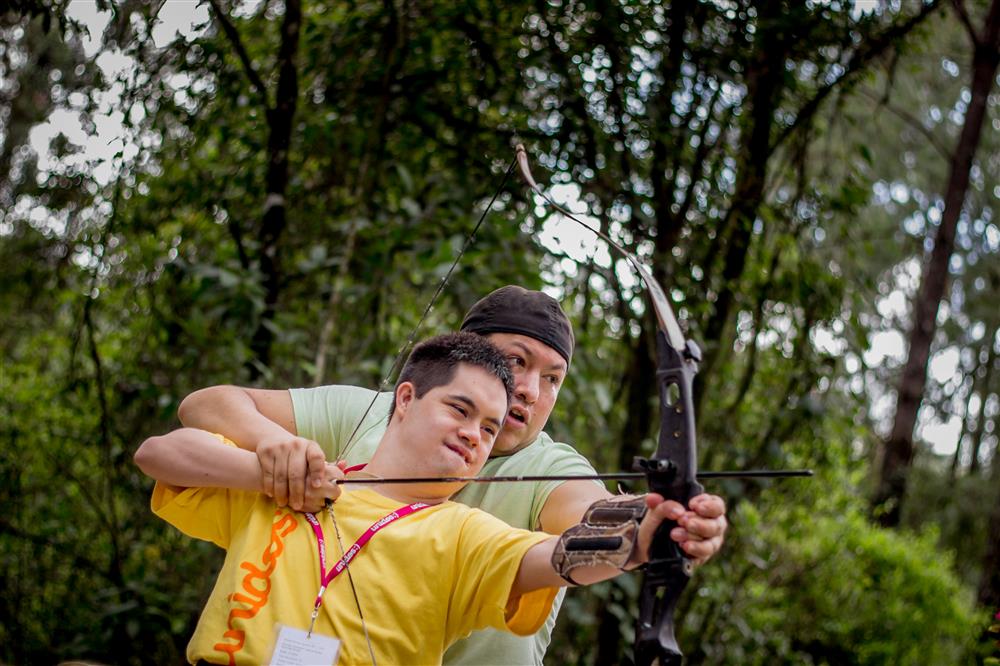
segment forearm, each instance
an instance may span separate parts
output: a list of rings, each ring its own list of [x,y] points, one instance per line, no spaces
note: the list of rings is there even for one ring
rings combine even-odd
[[[156,480],[175,487],[216,487],[260,492],[262,488],[261,472],[257,457],[254,453],[227,445],[206,431],[190,428],[183,428],[161,436],[151,437],[144,441],[134,456],[135,463],[146,474]]]
[[[552,555],[559,537],[554,537],[532,547],[524,556],[512,589],[512,596],[524,594],[542,588],[567,586],[571,584],[557,573],[552,563]],[[578,567],[571,572],[574,583],[578,585],[589,585],[613,578],[624,572],[619,568],[604,564],[594,564],[594,565]]]
[[[206,388],[193,392],[184,399],[178,409],[178,417],[184,426],[222,434],[244,449],[255,451],[259,442],[272,438],[284,438],[295,434],[290,400],[287,396],[287,391],[254,391],[269,397],[266,404],[281,418],[275,418],[262,412],[251,391],[237,386],[221,385]]]
[[[678,522],[678,528],[672,532],[671,537],[697,565],[705,563],[722,547],[727,526],[725,502],[719,496],[704,494],[691,498],[687,511],[682,505],[674,503],[675,515],[671,518]],[[587,510],[595,501],[609,499],[613,496],[605,490],[587,481],[567,481],[551,493],[543,506],[540,516],[541,529],[551,534],[561,534],[580,521]]]
[[[588,508],[596,501],[609,499],[613,496],[604,488],[590,481],[575,480],[565,482],[550,493],[543,506],[540,516],[540,526],[543,531],[558,535],[580,522]]]
[[[612,578],[647,561],[650,545],[658,528],[667,519],[675,519],[683,512],[683,508],[675,502],[668,502],[660,495],[651,492],[642,498],[645,508],[637,530],[632,532],[622,544],[627,550],[610,550],[598,557],[589,558],[569,564],[561,557],[554,563],[553,555],[560,541],[572,538],[566,534],[548,539],[530,548],[522,559],[511,593],[511,598],[537,589],[568,585],[559,572],[567,573],[575,584],[588,585]],[[619,508],[634,512],[633,502],[627,498]]]

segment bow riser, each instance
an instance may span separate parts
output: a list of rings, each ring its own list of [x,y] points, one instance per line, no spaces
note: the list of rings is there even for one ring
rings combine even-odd
[[[662,666],[681,666],[683,656],[677,643],[673,618],[680,595],[690,578],[689,568],[683,558],[676,556],[668,560],[649,560],[639,598],[639,619],[637,623],[634,650],[634,659],[636,666],[648,666],[655,664]],[[669,619],[656,624],[652,619],[657,617]],[[668,539],[670,526],[665,533]],[[658,531],[657,540],[662,536]]]
[[[635,458],[635,469],[646,472],[650,491],[687,506],[691,498],[704,492],[697,480],[697,456],[693,402],[693,385],[700,353],[696,345],[689,340],[682,351],[669,344],[665,331],[659,330],[657,334],[658,367],[657,372],[661,419],[658,449],[652,458]],[[677,543],[670,538],[670,532],[677,524],[673,521],[665,521],[658,529],[651,544],[649,558],[640,595],[634,655],[637,666],[646,666],[650,664],[680,665],[682,657],[675,635],[674,612],[680,596],[690,579],[693,569],[691,561]]]
[[[679,350],[670,344],[664,332],[660,329],[657,333],[657,347],[658,365],[656,374],[660,403],[660,431],[657,450],[651,459],[637,458],[633,466],[638,471],[646,471],[649,481],[649,490],[686,505],[691,498],[703,492],[703,487],[697,482],[697,455],[693,398],[693,383],[698,370],[697,363],[700,359],[700,351],[694,342],[687,341],[684,350]]]

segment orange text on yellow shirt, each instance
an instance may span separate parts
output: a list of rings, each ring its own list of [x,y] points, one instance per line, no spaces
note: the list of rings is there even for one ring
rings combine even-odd
[[[235,665],[235,655],[243,648],[245,640],[245,630],[234,628],[234,622],[240,619],[251,619],[267,604],[271,586],[271,576],[284,549],[283,539],[299,526],[293,514],[279,509],[275,513],[275,519],[272,525],[270,542],[261,555],[263,568],[250,561],[242,561],[238,567],[247,571],[242,581],[242,592],[236,592],[228,596],[232,606],[228,616],[227,630],[222,637],[233,642],[220,642],[214,645],[214,649],[227,653],[229,664]]]

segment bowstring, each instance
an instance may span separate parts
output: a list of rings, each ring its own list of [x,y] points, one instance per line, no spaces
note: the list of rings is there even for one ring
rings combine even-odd
[[[530,189],[540,197],[549,207],[575,223],[590,231],[620,253],[635,272],[651,297],[654,313],[672,346],[679,352],[685,348],[684,337],[663,288],[637,257],[599,228],[579,218],[565,206],[558,203],[542,189],[531,174],[527,161],[526,151],[519,144],[517,153],[526,155],[521,165],[522,173]]]
[[[472,230],[467,236],[461,248],[419,319],[412,329],[406,341],[399,350],[389,370],[380,383],[372,398],[351,434],[345,447],[340,454],[340,459],[345,460],[351,448],[356,442],[355,437],[380,395],[396,372],[406,351],[411,347],[418,331],[425,321],[445,286],[481,227],[496,200],[504,189],[517,161],[515,156],[506,170],[500,184]],[[360,603],[360,599],[350,571],[350,564],[345,561],[345,569],[362,626],[372,665],[376,666],[374,651]],[[326,507],[334,526],[337,541],[343,558],[345,552],[343,543],[333,507],[333,502],[327,500]]]
[[[360,604],[360,600],[350,571],[349,562],[345,561],[344,566],[348,579],[362,626],[363,631],[371,659],[372,666],[377,666],[372,643],[370,637],[362,610]],[[328,502],[326,505],[327,510],[331,518],[342,559],[344,558],[346,554],[332,502]]]
[[[353,430],[344,449],[339,456],[341,460],[346,460],[348,453],[356,442],[355,438],[378,398],[385,390],[389,382],[395,374],[405,355],[412,345],[417,333],[433,308],[435,303],[467,250],[471,244],[497,199],[504,189],[517,164],[516,156],[506,170],[500,184],[472,230],[467,236],[458,254],[427,305],[418,321],[411,330],[407,339],[400,348],[388,372],[383,378],[359,421]]]

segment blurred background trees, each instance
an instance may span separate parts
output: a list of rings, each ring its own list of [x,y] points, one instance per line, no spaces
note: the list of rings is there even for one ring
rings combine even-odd
[[[191,389],[220,382],[277,387],[338,382],[376,386],[503,176],[515,141],[524,141],[550,190],[645,260],[672,296],[686,330],[706,350],[698,387],[701,464],[706,468],[810,466],[819,474],[810,482],[713,484],[731,505],[728,544],[684,599],[680,639],[692,663],[967,663],[998,652],[984,633],[1000,602],[1000,495],[998,487],[1000,228],[1000,98],[996,84],[996,0],[879,3],[761,2],[358,2],[212,0],[200,3],[22,2],[0,15],[0,476],[5,511],[0,520],[0,661],[31,664],[80,656],[115,663],[179,662],[221,555],[168,529],[147,511],[150,483],[130,463],[141,439],[175,426],[176,405]],[[656,417],[651,313],[634,274],[586,233],[551,217],[517,182],[509,182],[420,334],[451,330],[477,297],[510,281],[550,291],[574,317],[580,352],[549,428],[604,469],[621,469],[654,446]],[[548,659],[553,663],[615,663],[628,660],[637,577],[569,594]],[[910,353],[915,327],[926,332],[923,359]],[[931,276],[943,285],[935,301],[919,288]],[[979,103],[983,110],[975,143],[966,130]],[[943,236],[949,245],[945,265],[931,262]],[[896,394],[907,395],[912,417],[900,418]],[[955,175],[967,177],[964,196],[954,196]]]

